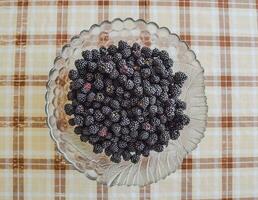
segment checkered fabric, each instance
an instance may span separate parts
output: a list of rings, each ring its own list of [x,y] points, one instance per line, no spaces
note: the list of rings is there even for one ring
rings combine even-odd
[[[0,0],[0,196],[1,200],[19,199],[32,200],[71,199],[108,200],[133,200],[210,199],[258,199],[258,97],[258,2],[254,0],[192,0],[177,0],[173,1],[165,0],[138,0],[103,1],[87,0],[19,0]],[[45,120],[44,104],[45,86],[50,68],[53,66],[53,61],[63,45],[74,35],[96,23],[110,19],[131,17],[135,19],[141,18],[150,21],[156,22],[161,26],[165,26],[177,34],[192,47],[205,70],[205,82],[209,109],[206,135],[199,146],[184,161],[180,169],[165,179],[146,187],[107,187],[89,180],[77,171],[58,154],[54,143],[51,139]]]

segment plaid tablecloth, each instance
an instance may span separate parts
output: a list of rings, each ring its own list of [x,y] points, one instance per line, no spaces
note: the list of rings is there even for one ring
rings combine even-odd
[[[212,0],[142,1],[128,0],[118,1],[68,0],[55,1],[51,0],[10,1],[0,0],[0,196],[1,200],[19,199],[32,200],[61,199],[134,200],[157,199],[161,200],[184,199],[258,199],[258,67],[258,2],[254,0],[216,1]],[[160,182],[144,187],[114,187],[110,188],[89,180],[78,172],[57,153],[54,143],[51,139],[45,120],[44,104],[45,86],[50,68],[56,55],[60,52],[60,48],[74,35],[96,23],[107,19],[111,20],[118,17],[122,18],[131,17],[135,19],[142,18],[149,21],[154,21],[180,35],[193,49],[205,70],[206,93],[208,98],[209,113],[207,130],[204,138],[198,148],[187,157],[178,171]]]

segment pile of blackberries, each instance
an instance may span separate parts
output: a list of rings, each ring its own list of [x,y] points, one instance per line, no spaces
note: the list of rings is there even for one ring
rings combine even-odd
[[[68,75],[71,81],[70,86],[70,90],[67,95],[68,100],[72,102],[65,105],[65,110],[66,114],[75,116],[69,120],[69,125],[76,126],[73,131],[80,136],[81,141],[88,142],[93,145],[93,151],[100,154],[104,151],[107,156],[111,156],[110,160],[119,164],[122,158],[126,161],[130,160],[134,163],[137,163],[142,155],[147,157],[152,149],[157,152],[162,152],[170,139],[175,140],[180,136],[179,132],[185,125],[189,124],[190,118],[182,112],[186,109],[186,103],[178,99],[181,92],[181,88],[187,77],[184,73],[180,72],[172,73],[173,60],[169,56],[168,51],[160,50],[156,48],[152,50],[147,47],[141,47],[137,42],[130,46],[124,41],[119,41],[118,46],[111,44],[108,48],[102,47],[98,49],[86,50],[81,53],[83,58],[75,61],[75,69],[70,70]]]

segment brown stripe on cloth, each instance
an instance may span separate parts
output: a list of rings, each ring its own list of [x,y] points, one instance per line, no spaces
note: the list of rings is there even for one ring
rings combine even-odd
[[[187,42],[191,42],[192,45],[203,46],[220,46],[222,37],[214,35],[213,36],[205,35],[200,35],[181,34],[180,36]],[[62,40],[58,39],[57,41],[57,37],[58,36],[49,34],[47,35],[34,35],[28,34],[22,37],[26,37],[26,41],[27,45],[62,45]],[[230,39],[230,46],[235,47],[258,47],[258,37],[242,36],[231,36]],[[1,35],[0,38],[0,45],[6,46],[16,44],[17,40],[16,35]],[[70,38],[73,36],[71,35],[63,35],[58,37],[63,37],[63,40],[66,40],[66,38]],[[148,11],[143,11],[146,12],[148,16]],[[109,5],[111,5],[111,2],[109,2]],[[223,44],[226,41],[222,41]]]
[[[222,87],[222,92],[221,97],[222,105],[221,109],[222,111],[222,115],[227,117],[222,117],[221,121],[222,125],[222,160],[227,162],[222,162],[222,199],[232,198],[232,188],[233,184],[232,177],[232,125],[233,127],[232,120],[232,112],[231,79],[231,68],[230,51],[231,39],[229,35],[229,26],[228,5],[228,1],[218,0],[219,13],[219,17],[220,39],[220,45],[221,53],[220,57],[221,63],[220,62],[221,68],[221,76],[229,77],[225,83],[225,87]]]
[[[56,44],[56,53],[57,55],[61,51],[61,47],[68,41],[67,32],[67,27],[68,9],[69,4],[68,0],[58,0],[57,3],[57,23]],[[57,147],[55,147],[55,151],[56,151],[54,158],[55,162],[55,178],[54,185],[55,199],[57,200],[61,200],[65,199],[65,176],[66,176],[65,172],[65,168],[63,166],[62,161],[62,155],[60,155],[57,151]]]
[[[180,34],[180,38],[188,43],[189,46],[191,46],[190,26],[190,13],[189,9],[190,5],[190,1],[188,0],[182,0],[184,1],[179,1],[179,10]],[[192,161],[192,157],[193,156],[189,155],[183,161],[183,163],[189,163],[187,166],[186,170],[181,170],[181,199],[184,200],[188,199],[188,200],[192,199],[192,164],[191,166]]]
[[[24,115],[24,87],[21,87],[22,83],[13,86],[14,90],[13,113],[14,116],[18,116],[18,120],[13,120],[14,124],[13,129],[13,165],[16,166],[13,170],[13,200],[19,199],[24,200],[24,190],[23,161],[24,139],[24,134],[23,136],[24,129],[23,125],[25,120],[22,120]],[[15,60],[15,64],[14,75],[19,78],[19,77],[24,75],[25,71],[26,47],[26,30],[28,10],[28,1],[24,0],[25,1],[17,1],[17,10],[16,39]],[[19,166],[15,161],[19,160]]]
[[[100,23],[105,20],[108,20],[109,14],[109,1],[107,0],[98,0],[97,3],[98,9],[97,7],[98,17],[98,23]],[[97,200],[107,200],[108,198],[108,187],[105,185],[98,183],[97,184],[96,188],[97,196]]]
[[[138,1],[139,11],[139,18],[145,20],[145,21],[149,21],[150,19],[150,8],[151,4],[150,0],[140,0]],[[142,200],[150,200],[151,198],[151,185],[145,185],[147,186],[139,187],[139,199]]]

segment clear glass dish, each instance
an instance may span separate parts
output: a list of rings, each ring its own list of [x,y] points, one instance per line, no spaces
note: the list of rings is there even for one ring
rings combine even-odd
[[[46,101],[46,106],[47,122],[50,129],[50,135],[56,143],[59,150],[64,156],[76,169],[85,174],[86,177],[109,186],[118,185],[136,185],[140,186],[153,183],[165,178],[179,167],[184,157],[190,152],[196,148],[198,144],[204,136],[204,132],[206,128],[207,116],[207,107],[204,82],[204,71],[196,57],[193,51],[191,51],[185,42],[181,41],[177,35],[172,33],[166,27],[159,27],[156,23],[150,22],[148,23],[142,20],[135,20],[128,18],[124,20],[116,19],[110,22],[105,21],[98,25],[94,25],[88,30],[84,30],[78,35],[73,37],[68,44],[64,45],[60,54],[54,61],[54,65],[49,74],[49,80],[47,84]],[[191,119],[190,124],[183,129],[178,140],[170,141],[168,146],[162,153],[152,152],[148,158],[143,157],[136,165],[129,162],[123,161],[119,164],[113,163],[103,154],[96,154],[92,152],[92,145],[81,142],[78,136],[73,133],[73,129],[68,123],[69,116],[66,115],[63,110],[64,104],[67,102],[66,95],[69,88],[68,71],[74,67],[74,61],[81,57],[81,52],[86,49],[96,48],[102,46],[108,46],[113,43],[117,44],[118,40],[124,40],[131,44],[136,41],[142,45],[167,50],[174,61],[174,71],[182,71],[188,75],[188,79],[184,85],[180,98],[187,103],[186,113]]]

